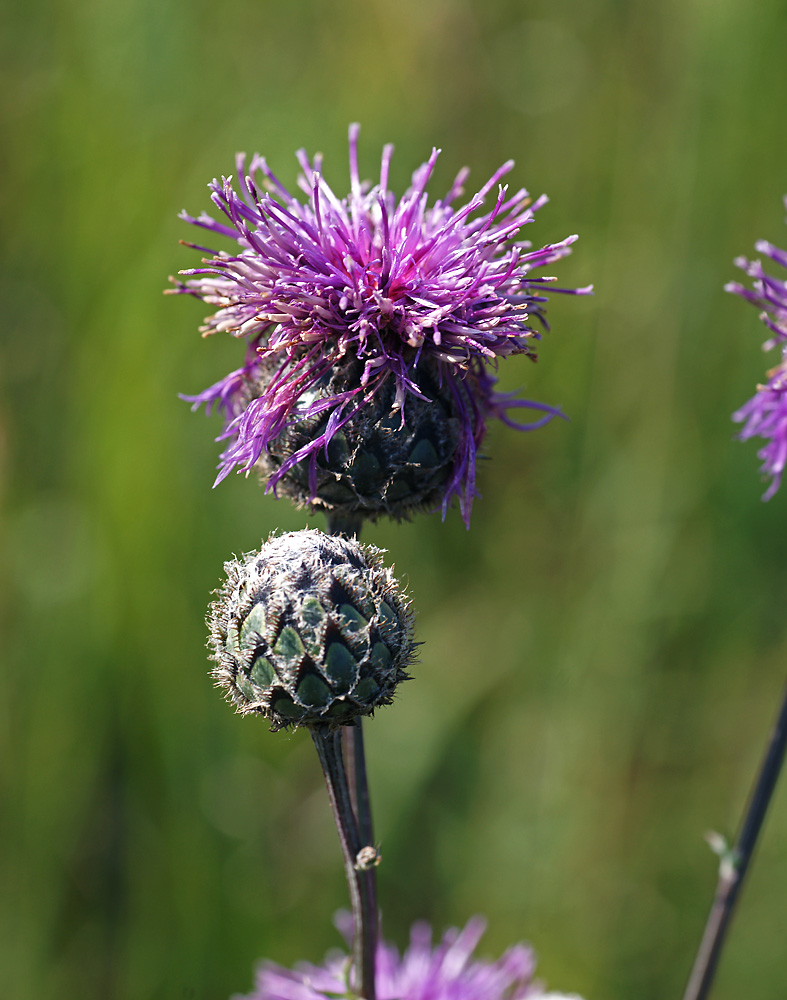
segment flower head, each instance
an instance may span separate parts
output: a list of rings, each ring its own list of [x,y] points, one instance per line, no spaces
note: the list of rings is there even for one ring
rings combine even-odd
[[[217,483],[233,469],[248,472],[257,465],[272,490],[297,467],[295,498],[331,509],[342,501],[350,512],[406,514],[409,507],[446,506],[457,495],[467,522],[474,494],[475,458],[490,417],[505,419],[510,407],[529,407],[541,412],[534,422],[514,425],[526,430],[542,425],[559,412],[557,408],[497,394],[489,367],[508,354],[535,356],[534,344],[545,324],[545,291],[552,278],[531,273],[567,255],[575,235],[535,251],[519,235],[547,198],[531,199],[523,188],[512,192],[498,182],[514,165],[509,160],[460,208],[451,207],[462,193],[467,170],[461,171],[445,197],[429,205],[426,190],[439,150],[413,174],[411,186],[398,201],[387,185],[393,147],[384,147],[379,182],[373,186],[360,182],[357,161],[358,125],[349,128],[351,194],[340,200],[323,179],[321,158],[298,151],[304,202],[288,191],[260,156],[236,158],[237,177],[212,181],[211,198],[228,222],[182,213],[184,220],[237,243],[233,252],[196,247],[209,254],[202,267],[186,270],[173,291],[192,295],[217,308],[201,328],[206,335],[223,330],[247,341],[244,365],[193,399],[195,404],[218,405],[225,413],[224,450]],[[380,441],[406,430],[412,439],[391,466],[386,447],[378,442],[371,455],[361,447],[366,431],[353,433],[353,423],[385,394],[385,414],[375,431]],[[418,402],[438,399],[446,415],[446,425],[413,434],[408,421]],[[362,467],[383,465],[370,486],[357,485],[353,473],[360,454]],[[341,501],[324,493],[325,483],[339,482],[347,496]],[[340,433],[346,434],[339,461],[328,454]],[[284,451],[274,442],[295,427],[296,437]],[[426,484],[412,485],[413,469],[425,470]],[[434,444],[450,442],[448,458]]]
[[[755,436],[762,438],[768,443],[757,453],[763,463],[760,471],[772,480],[762,499],[769,500],[778,490],[787,460],[787,281],[767,274],[760,260],[751,261],[741,256],[734,263],[753,279],[751,289],[735,281],[725,285],[726,290],[740,295],[760,309],[760,318],[772,334],[763,346],[765,350],[781,349],[781,363],[767,373],[768,383],[757,386],[757,394],[733,414],[733,420],[744,424],[739,436],[742,441]],[[757,241],[755,249],[782,267],[787,269],[787,253],[766,241]]]
[[[462,930],[450,929],[433,949],[429,926],[420,922],[412,927],[409,949],[401,956],[393,946],[381,943],[378,949],[376,983],[378,1000],[580,1000],[579,997],[547,992],[533,979],[535,960],[532,950],[521,944],[513,946],[496,962],[484,961],[473,956],[485,927],[483,919],[474,918]],[[331,998],[351,996],[347,986],[348,958],[334,953],[323,966],[302,965],[292,971],[267,962],[260,967],[254,992],[245,998],[236,996],[235,1000],[327,1000]]]

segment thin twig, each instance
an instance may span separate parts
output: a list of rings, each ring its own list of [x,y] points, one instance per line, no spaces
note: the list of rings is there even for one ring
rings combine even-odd
[[[748,869],[752,856],[783,762],[787,745],[787,688],[778,717],[771,733],[767,749],[758,774],[736,843],[731,851],[725,852],[720,864],[716,893],[683,1000],[705,1000],[711,988],[735,905]]]

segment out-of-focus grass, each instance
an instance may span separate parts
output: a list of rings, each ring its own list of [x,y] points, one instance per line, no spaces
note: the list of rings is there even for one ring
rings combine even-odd
[[[444,149],[433,190],[439,193],[465,162],[479,183],[511,155],[519,182],[553,197],[529,233],[538,244],[579,231],[575,256],[559,266],[562,284],[596,283],[594,300],[555,299],[539,365],[506,361],[501,384],[562,405],[571,418],[528,437],[493,428],[470,533],[455,514],[368,529],[410,582],[425,646],[416,680],[367,728],[374,800],[385,861],[379,873],[386,932],[403,944],[410,921],[424,915],[440,926],[488,913],[490,953],[523,936],[536,944],[547,981],[597,1000],[654,1000],[680,993],[716,878],[702,832],[733,830],[780,694],[785,665],[785,495],[761,505],[754,445],[734,444],[728,414],[750,395],[764,367],[755,312],[720,290],[757,237],[785,243],[780,195],[787,189],[785,10],[776,0],[666,3],[363,2],[76,2],[35,0],[6,13],[0,94],[4,103],[2,310],[2,570],[0,983],[7,998],[218,998],[249,987],[255,959],[318,959],[337,939],[329,915],[346,901],[337,848],[310,742],[233,716],[207,682],[202,613],[225,557],[253,547],[273,528],[301,527],[306,518],[236,476],[211,492],[217,422],[191,415],[176,393],[198,391],[237,364],[239,344],[196,336],[201,305],[160,296],[166,275],[195,262],[176,210],[207,208],[206,181],[233,170],[234,151],[260,149],[286,181],[294,180],[296,147],[323,150],[330,183],[346,187],[346,124],[362,121],[361,168],[371,177],[384,140],[397,143],[392,178],[399,191],[435,143]],[[719,978],[718,998],[782,999],[787,806],[780,790]]]

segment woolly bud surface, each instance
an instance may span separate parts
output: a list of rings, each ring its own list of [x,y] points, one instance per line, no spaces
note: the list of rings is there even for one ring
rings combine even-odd
[[[259,550],[225,563],[226,578],[208,612],[209,646],[216,664],[212,674],[242,714],[257,713],[270,720],[272,730],[299,725],[345,725],[391,702],[396,685],[408,677],[407,668],[413,661],[413,616],[409,605],[392,573],[382,562],[382,550],[313,529],[269,537]]]

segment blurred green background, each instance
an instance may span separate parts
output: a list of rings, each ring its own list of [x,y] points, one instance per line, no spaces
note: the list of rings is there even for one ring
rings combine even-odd
[[[513,181],[552,198],[527,235],[539,244],[579,232],[575,254],[556,268],[563,284],[596,283],[594,299],[554,299],[538,367],[516,358],[501,368],[502,385],[563,406],[572,419],[526,437],[497,426],[491,431],[470,533],[454,513],[370,528],[365,538],[386,547],[416,601],[423,656],[416,678],[367,728],[385,930],[401,946],[413,918],[426,917],[440,929],[482,911],[491,923],[481,951],[494,956],[515,939],[532,941],[549,984],[597,1000],[658,1000],[680,996],[715,884],[715,861],[702,838],[709,827],[733,833],[784,684],[787,490],[762,505],[755,443],[735,443],[729,413],[751,395],[765,368],[756,311],[721,290],[758,237],[787,245],[781,197],[787,190],[787,7],[775,0],[670,0],[662,3],[484,0],[351,0],[339,3],[178,0],[31,0],[5,12],[0,68],[4,117],[0,484],[2,499],[0,731],[0,994],[10,1000],[220,1000],[250,987],[256,959],[317,960],[338,941],[330,915],[347,901],[338,850],[313,749],[305,733],[270,735],[263,723],[234,716],[207,679],[203,613],[226,557],[252,548],[273,528],[301,528],[307,519],[238,476],[212,491],[219,421],[192,414],[176,394],[199,391],[238,364],[238,342],[197,336],[203,304],[160,295],[168,274],[196,263],[176,211],[208,208],[207,181],[232,169],[235,150],[262,151],[287,184],[296,178],[295,148],[324,151],[329,183],[347,190],[346,126],[361,121],[361,174],[374,177],[384,141],[396,143],[391,185],[400,193],[434,144],[444,149],[431,192],[440,195],[463,163],[478,186],[509,156],[517,160]],[[780,787],[722,967],[716,997],[784,1000],[787,788]]]

